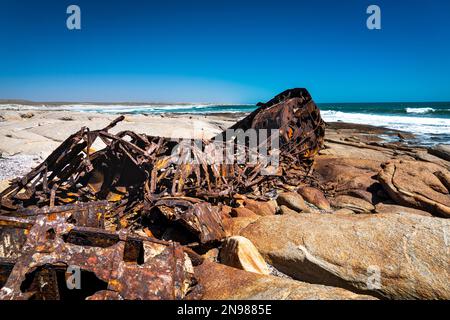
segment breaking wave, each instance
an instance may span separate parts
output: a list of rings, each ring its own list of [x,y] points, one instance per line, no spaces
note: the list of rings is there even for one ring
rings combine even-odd
[[[322,110],[321,114],[325,121],[332,122],[340,121],[350,123],[364,124],[376,126],[380,126],[396,130],[400,130],[420,134],[443,134],[450,135],[450,118],[439,118],[412,116],[390,115],[365,114],[361,113],[349,113],[338,111],[332,111]]]
[[[406,113],[411,113],[422,114],[435,112],[436,110],[432,108],[428,107],[426,108],[406,108]]]
[[[124,113],[133,114],[184,113],[228,113],[251,112],[256,108],[255,105],[247,105],[243,104],[239,105],[229,104],[141,104],[131,104],[127,105],[113,104],[66,104],[53,106],[43,105],[31,105],[9,104],[0,105],[0,110],[12,110],[16,111],[35,110],[58,111],[67,111],[90,112],[107,113],[120,114]]]

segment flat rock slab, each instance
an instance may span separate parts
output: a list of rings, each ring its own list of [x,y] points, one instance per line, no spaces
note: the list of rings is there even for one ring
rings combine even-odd
[[[418,215],[432,217],[433,215],[425,211],[408,207],[401,206],[392,204],[378,203],[375,207],[375,212],[378,213],[385,213],[389,214],[396,213],[403,213],[416,214]]]
[[[279,277],[248,272],[212,262],[204,262],[203,264],[195,268],[195,277],[203,288],[204,292],[203,299],[206,300],[316,300],[368,300],[376,298],[370,296],[357,294],[344,289],[306,283]]]
[[[428,151],[429,153],[447,161],[450,161],[450,145],[448,145],[440,144],[429,149]]]
[[[338,208],[346,208],[358,213],[369,212],[373,211],[375,208],[371,203],[362,199],[350,196],[345,195],[341,195],[336,197],[335,197],[332,202],[333,206],[337,207]]]
[[[257,217],[239,217],[224,219],[222,222],[226,236],[228,237],[236,235],[239,235],[240,231],[247,226],[260,218],[260,216],[255,216]]]
[[[352,158],[338,158],[326,156],[320,156],[315,158],[314,168],[314,172],[317,176],[320,184],[334,193],[341,195],[351,195],[358,194],[358,196],[369,202],[373,203],[374,198],[376,198],[379,190],[384,190],[377,179],[377,175],[381,168],[382,161],[368,160]],[[305,199],[308,200],[304,195]]]
[[[363,144],[359,146],[349,144],[344,142],[345,141],[340,142],[339,139],[345,139],[349,134],[341,134],[337,135],[334,139],[330,140],[330,135],[327,131],[327,137],[325,145],[326,148],[320,151],[320,154],[330,156],[341,158],[350,158],[348,157],[363,159],[369,159],[381,162],[387,161],[392,158],[392,153],[387,150],[385,151],[381,151],[375,150],[368,148]]]
[[[395,299],[450,299],[450,220],[409,214],[318,215],[305,213],[301,215],[281,215],[261,218],[240,231],[241,235],[252,241],[266,261],[282,272],[296,279],[308,282],[341,287],[359,292],[369,292],[380,297]]]
[[[394,161],[384,165],[384,169],[379,174],[379,180],[384,188],[389,194],[393,200],[400,204],[417,208],[439,216],[450,217],[450,172],[444,168],[434,164],[415,161]]]
[[[244,207],[249,210],[260,216],[274,215],[277,211],[277,204],[274,200],[268,201],[257,201],[250,199],[245,199],[244,202]]]
[[[280,208],[280,214],[298,214],[301,212],[298,212],[287,207],[288,206],[281,205]]]
[[[252,211],[244,207],[238,207],[236,208],[232,208],[230,214],[230,216],[234,218],[237,217],[254,217],[259,218],[259,216]]]

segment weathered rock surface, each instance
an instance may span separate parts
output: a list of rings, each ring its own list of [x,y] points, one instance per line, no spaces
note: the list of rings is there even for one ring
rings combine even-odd
[[[324,150],[321,150],[320,155],[330,156],[336,158],[351,158],[366,159],[373,160],[381,162],[387,161],[391,159],[392,155],[391,153],[372,149],[367,147],[367,145],[363,144],[358,145],[346,143],[343,141],[339,141],[335,139],[331,139],[327,138],[326,141]],[[327,132],[328,137],[330,132]]]
[[[429,153],[447,161],[450,161],[450,145],[439,144],[439,145],[433,147],[428,150]]]
[[[275,201],[257,201],[250,199],[245,199],[244,202],[244,207],[252,211],[256,214],[260,216],[274,215],[277,211],[277,205]]]
[[[269,264],[286,274],[303,281],[328,285],[366,292],[393,299],[450,299],[450,220],[409,214],[318,215],[305,213],[300,215],[280,215],[261,218],[241,231],[241,235],[251,240]],[[379,282],[381,286],[372,285],[378,269],[380,275]]]
[[[238,207],[236,208],[232,208],[231,212],[230,213],[231,217],[260,217],[257,215],[252,211],[247,208],[243,207]]]
[[[208,261],[212,262],[216,262],[218,261],[219,253],[219,249],[215,248],[213,248],[209,250],[204,254],[203,253],[202,258]]]
[[[385,164],[384,168],[379,174],[379,179],[385,189],[394,201],[400,204],[423,210],[439,216],[450,217],[450,195],[449,191],[450,181],[450,172],[440,166],[429,163],[414,161],[393,161]]]
[[[397,136],[397,133],[391,132],[385,128],[338,122],[334,123],[327,123],[327,132],[325,142],[325,149],[321,150],[321,154],[333,156],[335,158],[352,158],[376,160],[382,162],[390,160],[396,153],[388,148],[383,148],[374,145],[377,143],[383,143],[383,139],[379,136],[384,135]],[[409,139],[413,138],[413,136],[403,132],[402,133],[398,132],[405,138]]]
[[[332,201],[333,206],[339,208],[346,208],[351,210],[357,213],[368,212],[372,212],[375,208],[371,203],[359,198],[354,197],[345,195],[341,195],[334,198]]]
[[[0,192],[1,192],[9,187],[10,183],[9,180],[0,180]]]
[[[354,214],[356,213],[352,210],[347,208],[343,208],[338,210],[337,210],[331,213],[334,213],[332,214],[343,215],[349,215]]]
[[[232,209],[231,207],[226,205],[221,205],[223,206],[219,207],[219,212],[222,218],[222,219],[226,219],[231,217],[231,213]]]
[[[302,196],[299,194],[295,192],[284,192],[280,194],[279,195],[277,199],[277,204],[280,206],[284,205],[285,206],[295,211],[300,212],[300,211],[307,212],[309,211],[309,207],[306,204]]]
[[[423,216],[432,217],[433,215],[428,212],[408,207],[391,204],[380,203],[375,206],[375,212],[378,213],[388,213],[386,214],[404,213],[415,214]]]
[[[431,154],[426,150],[416,150],[415,153],[415,158],[410,160],[414,161],[417,160],[421,161],[428,162],[441,166],[447,169],[448,170],[450,170],[450,162],[446,160],[443,159],[443,157],[439,157],[435,155]],[[403,159],[401,160],[405,160],[407,159]]]
[[[378,173],[381,169],[381,162],[373,160],[367,160],[351,158],[333,158],[321,156],[316,158],[314,168],[316,173],[322,186],[336,194],[356,196],[362,198],[368,202],[375,203],[380,191],[384,191],[377,178]]]
[[[240,236],[234,236],[226,239],[224,242],[220,251],[220,262],[226,265],[247,271],[262,274],[270,274],[270,272],[265,261],[254,245],[247,238]]]
[[[201,265],[194,268],[196,278],[204,290],[203,300],[208,300],[318,300],[369,300],[375,298],[365,295],[360,295],[344,289],[306,283],[289,279],[279,277],[248,272],[219,264],[206,262]]]
[[[329,202],[321,191],[315,188],[307,186],[306,186],[298,188],[298,192],[305,200],[314,205],[320,209],[330,211],[331,207]]]
[[[24,113],[20,114],[21,118],[26,119],[28,119],[34,117],[34,113],[30,112],[26,112],[28,113]]]
[[[285,214],[283,215],[290,214],[296,214],[300,213],[298,212],[287,207],[288,206],[281,205],[280,208],[280,214]]]
[[[236,235],[239,235],[240,231],[247,226],[262,217],[258,216],[255,216],[257,217],[240,217],[224,219],[222,223],[224,228],[225,234],[228,237]]]

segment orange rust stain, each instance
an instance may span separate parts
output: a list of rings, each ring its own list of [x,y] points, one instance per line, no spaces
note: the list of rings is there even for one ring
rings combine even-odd
[[[87,263],[90,264],[96,264],[97,262],[97,258],[96,256],[92,256],[88,258]]]
[[[154,237],[153,233],[147,228],[144,228],[143,230],[146,234],[148,237]]]

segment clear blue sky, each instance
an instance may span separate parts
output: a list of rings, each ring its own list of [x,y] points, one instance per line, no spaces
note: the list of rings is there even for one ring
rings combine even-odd
[[[252,103],[266,100],[283,90],[292,87],[307,87],[317,102],[414,101],[450,101],[450,0],[404,0],[286,1],[182,0],[148,1],[124,0],[118,1],[66,0],[48,1],[0,0],[0,98],[18,98],[35,100],[96,101],[171,101]],[[371,4],[380,5],[382,12],[382,31],[369,31],[366,27],[366,8]],[[69,31],[66,27],[66,7],[74,3],[81,7],[82,31]]]

